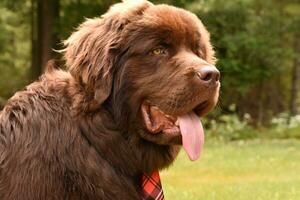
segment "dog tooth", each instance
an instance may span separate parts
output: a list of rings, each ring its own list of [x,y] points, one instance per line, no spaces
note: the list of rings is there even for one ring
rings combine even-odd
[[[167,118],[173,121],[175,121],[177,119],[173,116],[169,115],[165,115]]]
[[[153,109],[158,110],[160,109],[156,106],[152,106]]]

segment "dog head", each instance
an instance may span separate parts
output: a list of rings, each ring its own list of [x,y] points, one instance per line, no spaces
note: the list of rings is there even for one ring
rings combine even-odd
[[[214,52],[210,43],[209,34],[199,19],[193,14],[182,9],[166,5],[154,5],[147,1],[127,1],[115,5],[105,14],[100,18],[87,20],[71,36],[65,43],[66,47],[65,52],[66,63],[72,75],[83,87],[87,95],[89,104],[86,108],[86,112],[93,112],[102,106],[108,107],[113,112],[113,117],[119,128],[128,134],[133,134],[144,140],[156,145],[172,146],[182,143],[192,160],[198,159],[203,141],[203,130],[198,117],[204,115],[214,108],[218,100],[220,84],[220,75],[215,66]]]

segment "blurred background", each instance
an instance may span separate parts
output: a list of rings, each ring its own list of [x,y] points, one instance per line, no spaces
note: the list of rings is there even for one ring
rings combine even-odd
[[[300,199],[300,41],[300,0],[159,0],[152,3],[166,3],[187,9],[197,14],[211,33],[212,42],[215,48],[218,60],[218,67],[222,74],[222,88],[220,100],[218,107],[214,112],[203,120],[206,127],[206,141],[205,150],[201,159],[195,163],[191,163],[182,152],[172,168],[162,172],[162,179],[165,190],[166,199],[261,199]],[[42,72],[46,62],[52,58],[61,59],[61,56],[52,49],[62,49],[61,41],[67,38],[84,19],[99,16],[105,12],[117,0],[0,0],[0,111],[8,98],[38,77]]]

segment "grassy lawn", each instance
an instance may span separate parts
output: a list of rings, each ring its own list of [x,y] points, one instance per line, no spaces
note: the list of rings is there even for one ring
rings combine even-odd
[[[182,151],[173,166],[161,173],[162,182],[164,189],[166,200],[263,200],[300,200],[300,140],[286,140],[282,141],[276,140],[266,140],[262,141],[258,140],[243,142],[243,141],[227,143],[212,141],[206,142],[204,151],[200,160],[193,162],[189,161],[184,151]]]

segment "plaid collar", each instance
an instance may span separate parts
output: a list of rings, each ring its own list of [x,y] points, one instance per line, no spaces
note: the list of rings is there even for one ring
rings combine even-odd
[[[144,173],[142,176],[142,185],[143,195],[142,200],[164,200],[164,196],[162,187],[160,179],[159,173],[160,172],[156,171],[149,176],[148,174]]]

